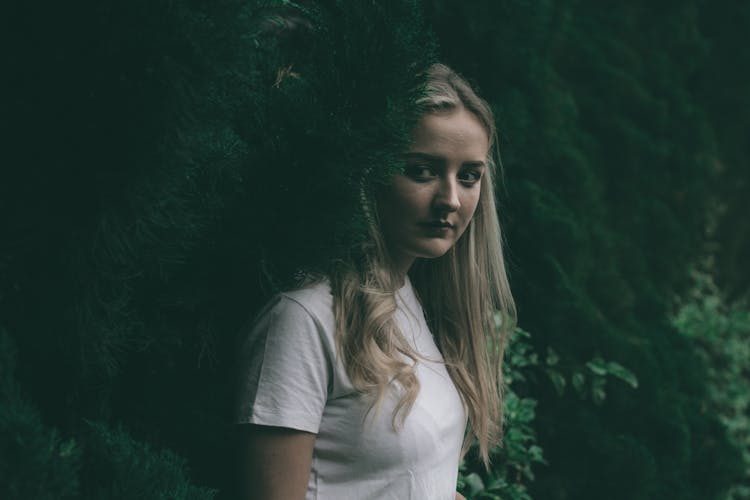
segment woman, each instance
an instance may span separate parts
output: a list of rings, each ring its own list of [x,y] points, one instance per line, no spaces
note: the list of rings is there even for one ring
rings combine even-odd
[[[477,96],[465,80],[444,65],[433,65],[427,72],[424,92],[418,103],[422,116],[414,129],[403,171],[362,199],[370,220],[370,240],[349,263],[341,264],[324,279],[278,296],[259,316],[241,351],[242,380],[238,422],[243,424],[244,474],[249,498],[276,499],[462,499],[455,489],[460,456],[476,438],[486,464],[489,449],[499,437],[501,413],[501,362],[505,333],[514,321],[515,311],[505,272],[493,190],[495,167],[491,153],[495,139],[494,121],[489,106]],[[499,310],[503,319],[499,333],[492,312]]]

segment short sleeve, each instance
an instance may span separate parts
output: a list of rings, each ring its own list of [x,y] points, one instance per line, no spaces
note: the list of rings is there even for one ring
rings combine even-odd
[[[242,343],[239,359],[239,397],[236,423],[249,423],[290,428],[317,433],[327,399],[332,370],[331,357],[325,338],[325,332],[319,322],[299,303],[281,294],[257,319]]]

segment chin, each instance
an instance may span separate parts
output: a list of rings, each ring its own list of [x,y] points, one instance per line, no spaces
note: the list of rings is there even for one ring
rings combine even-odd
[[[435,259],[443,256],[452,248],[454,244],[453,242],[441,241],[428,244],[420,245],[419,251],[415,252],[419,258],[431,259]]]

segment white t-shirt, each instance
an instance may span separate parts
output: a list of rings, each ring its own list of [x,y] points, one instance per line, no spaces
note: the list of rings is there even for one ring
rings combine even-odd
[[[419,355],[416,371],[420,384],[420,392],[402,428],[395,432],[391,423],[400,388],[394,384],[379,412],[372,412],[364,419],[369,407],[368,400],[355,390],[336,351],[331,292],[326,282],[279,295],[263,310],[245,339],[241,351],[240,395],[237,422],[292,428],[317,434],[306,500],[454,500],[460,452],[466,425],[466,415],[458,392],[449,376],[424,318],[424,314],[407,277],[405,286],[398,291],[395,321],[407,340]]]

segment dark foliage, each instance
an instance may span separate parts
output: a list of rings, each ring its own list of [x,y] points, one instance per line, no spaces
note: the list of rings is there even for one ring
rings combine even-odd
[[[611,4],[598,2],[452,1],[123,1],[14,3],[5,9],[0,50],[9,68],[0,95],[4,162],[0,174],[0,327],[8,329],[0,344],[0,473],[3,498],[145,497],[210,498],[214,488],[231,499],[234,335],[269,293],[289,282],[297,269],[329,267],[365,234],[359,195],[392,174],[414,118],[415,75],[438,57],[471,78],[496,109],[506,174],[501,209],[510,245],[511,276],[523,327],[531,332],[536,353],[555,352],[554,370],[533,370],[515,390],[523,401],[537,400],[535,428],[547,465],[535,466],[531,494],[540,499],[718,498],[737,478],[738,455],[718,419],[706,408],[708,363],[668,322],[676,300],[690,285],[690,269],[705,251],[706,229],[715,226],[720,248],[717,280],[737,299],[747,295],[747,198],[747,6],[731,0]],[[619,363],[637,375],[637,390],[618,380],[581,377],[600,358]]]
[[[573,391],[558,399],[559,388],[543,378],[529,389],[539,401],[537,429],[550,468],[541,468],[530,490],[537,498],[718,498],[739,475],[736,450],[727,442],[714,415],[706,412],[705,369],[689,344],[666,321],[677,296],[690,284],[688,269],[703,255],[705,235],[715,191],[723,180],[714,166],[723,151],[716,143],[714,125],[691,90],[695,80],[712,67],[710,34],[701,30],[701,5],[694,3],[658,7],[645,1],[616,6],[594,2],[440,2],[433,2],[432,17],[450,64],[473,75],[499,112],[509,196],[505,213],[509,229],[513,284],[520,307],[521,325],[533,333],[539,352],[551,346],[560,353],[562,369],[573,376],[592,355],[613,359],[632,369],[641,383],[637,391],[612,386],[601,405],[582,402]]]

